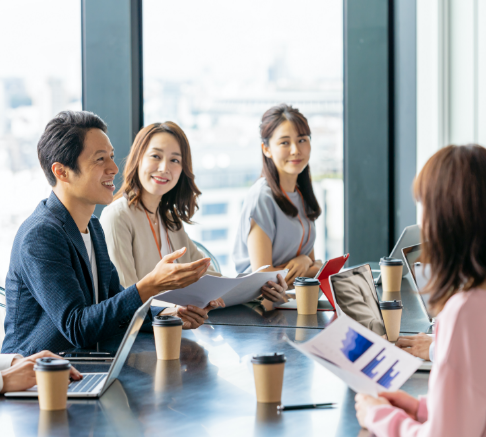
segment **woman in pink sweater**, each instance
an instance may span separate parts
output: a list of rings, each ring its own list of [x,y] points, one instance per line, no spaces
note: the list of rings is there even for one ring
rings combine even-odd
[[[355,397],[358,422],[379,437],[390,436],[410,437],[414,436],[467,437],[486,436],[486,341],[482,338],[486,330],[486,149],[476,145],[450,146],[440,150],[426,164],[414,183],[414,195],[423,204],[422,239],[425,243],[421,261],[430,264],[432,276],[426,290],[431,294],[429,303],[437,313],[435,361],[429,381],[429,392],[427,397],[416,399],[402,391],[383,393],[377,398],[360,394]]]

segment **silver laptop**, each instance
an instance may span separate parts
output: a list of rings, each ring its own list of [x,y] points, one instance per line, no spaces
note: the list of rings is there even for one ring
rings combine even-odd
[[[68,398],[99,398],[108,389],[118,376],[130,352],[132,346],[144,321],[151,304],[152,298],[151,298],[136,311],[119,347],[115,357],[107,373],[82,373],[83,379],[79,381],[75,381],[71,382],[68,388]],[[38,397],[37,385],[25,391],[19,392],[10,392],[5,394],[6,397]]]
[[[435,323],[434,315],[430,313],[428,304],[429,296],[428,294],[423,294],[420,292],[424,289],[430,278],[430,266],[419,262],[419,260],[421,253],[422,244],[417,244],[412,246],[403,248],[402,250],[406,265],[410,271],[414,286],[419,295],[419,299],[425,314],[427,315],[431,324]]]
[[[390,254],[390,258],[396,258],[401,259],[405,262],[402,252],[402,249],[409,246],[416,245],[420,243],[420,229],[419,225],[413,225],[405,228],[402,233]],[[376,284],[381,284],[381,273],[375,281]],[[409,271],[405,265],[403,271],[403,276],[405,276]]]

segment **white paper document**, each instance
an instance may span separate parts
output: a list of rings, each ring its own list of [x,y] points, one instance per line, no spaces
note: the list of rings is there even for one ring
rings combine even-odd
[[[292,346],[330,371],[340,378],[354,391],[375,396],[380,392],[398,390],[420,366],[421,360],[396,347],[381,337],[344,314],[333,322],[317,336],[303,344],[297,344],[287,339]]]
[[[206,307],[211,301],[221,297],[224,301],[226,306],[230,306],[248,302],[260,296],[261,292],[261,287],[269,281],[277,282],[277,275],[280,274],[285,278],[289,270],[282,270],[273,272],[256,272],[248,275],[235,278],[220,277],[205,275],[196,282],[187,287],[180,289],[168,291],[157,295],[162,301],[184,306],[193,305],[202,308]]]

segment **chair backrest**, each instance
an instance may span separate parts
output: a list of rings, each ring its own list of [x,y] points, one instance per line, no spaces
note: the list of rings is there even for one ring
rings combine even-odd
[[[2,346],[5,335],[4,325],[6,314],[6,304],[5,291],[1,286],[0,289],[0,351]]]
[[[213,267],[216,272],[221,273],[221,269],[218,261],[216,258],[205,246],[198,242],[194,240],[192,240],[199,250],[207,257],[211,259],[211,263]]]

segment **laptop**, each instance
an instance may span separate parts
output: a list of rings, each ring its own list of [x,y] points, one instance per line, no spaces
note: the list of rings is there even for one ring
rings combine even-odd
[[[329,281],[332,294],[338,316],[342,316],[343,313],[367,328],[379,335],[386,337],[386,331],[372,274],[371,268],[369,264],[364,264],[330,276]]]
[[[73,381],[69,384],[68,391],[68,398],[100,398],[103,394],[117,378],[128,356],[134,342],[144,321],[151,304],[152,298],[151,298],[136,311],[118,349],[115,357],[107,373],[82,373],[83,379],[79,381]],[[25,391],[19,392],[10,392],[5,394],[6,397],[23,397],[25,398],[38,397],[37,385]]]
[[[420,229],[419,225],[413,225],[405,228],[402,233],[390,254],[390,258],[396,258],[401,259],[405,262],[402,252],[402,249],[409,246],[416,245],[420,243]],[[377,284],[381,284],[381,273],[374,282]],[[408,272],[407,268],[405,265],[404,267],[402,276],[405,276]]]
[[[428,305],[429,294],[423,294],[420,292],[424,289],[430,278],[430,266],[419,262],[422,249],[422,244],[417,244],[412,246],[403,248],[402,250],[404,259],[407,266],[411,273],[412,281],[418,294],[423,309],[431,324],[435,324],[435,317],[430,313]]]

